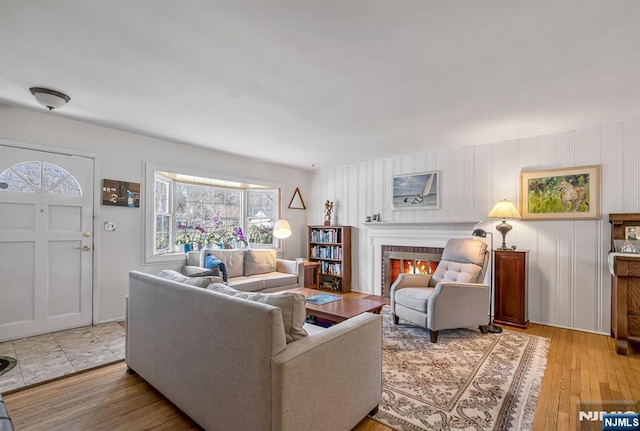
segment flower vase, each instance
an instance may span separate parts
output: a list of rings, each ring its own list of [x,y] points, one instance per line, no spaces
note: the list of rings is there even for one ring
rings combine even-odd
[[[190,243],[186,244],[183,244],[183,252],[186,253],[190,251],[192,251],[192,244]]]

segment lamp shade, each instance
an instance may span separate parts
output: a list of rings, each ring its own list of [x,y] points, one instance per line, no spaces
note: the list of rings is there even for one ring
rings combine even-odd
[[[487,236],[487,232],[484,229],[478,228],[474,230],[471,235],[475,237],[480,237],[484,238]]]
[[[500,218],[504,219],[509,218],[513,218],[520,219],[520,214],[511,201],[506,199],[497,203],[488,215],[488,217],[495,218]]]
[[[53,90],[45,88],[39,87],[31,87],[30,91],[37,101],[43,106],[51,110],[60,108],[70,101],[70,97],[63,93]]]
[[[292,233],[290,225],[288,221],[283,219],[280,219],[275,222],[273,229],[273,234],[276,238],[281,239],[288,238]]]

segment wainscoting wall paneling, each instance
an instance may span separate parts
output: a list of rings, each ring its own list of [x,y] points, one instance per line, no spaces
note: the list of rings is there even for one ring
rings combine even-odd
[[[494,247],[500,246],[501,236],[494,228],[499,221],[486,216],[498,200],[509,199],[519,206],[519,173],[523,171],[598,164],[602,165],[601,192],[601,220],[534,221],[512,220],[513,230],[507,235],[507,244],[530,250],[529,272],[528,310],[530,321],[608,334],[610,330],[610,276],[606,262],[610,241],[608,213],[640,212],[640,118],[633,118],[625,121],[456,149],[424,153],[318,170],[312,180],[314,199],[309,205],[308,224],[322,223],[323,205],[327,198],[335,203],[334,222],[354,226],[353,277],[353,290],[375,294],[381,288],[374,283],[380,265],[370,260],[373,245],[364,222],[366,216],[379,213],[383,223],[465,222],[483,220],[482,227],[494,232]],[[416,173],[432,170],[440,170],[440,210],[393,211],[391,207],[392,175]]]

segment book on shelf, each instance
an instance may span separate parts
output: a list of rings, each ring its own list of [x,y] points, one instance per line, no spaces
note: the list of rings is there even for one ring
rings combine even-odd
[[[335,243],[340,242],[338,232],[338,230],[334,228],[335,229],[311,229],[311,241],[319,243]]]

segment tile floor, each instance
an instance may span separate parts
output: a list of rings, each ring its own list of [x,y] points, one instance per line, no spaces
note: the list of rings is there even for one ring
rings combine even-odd
[[[111,322],[103,324],[78,328],[9,341],[0,343],[0,356],[7,356],[17,359],[17,365],[12,369],[4,374],[0,375],[0,393],[3,393],[84,370],[111,363],[124,359],[125,339],[125,331],[122,323]]]

